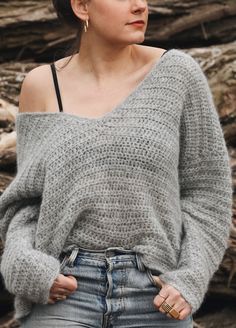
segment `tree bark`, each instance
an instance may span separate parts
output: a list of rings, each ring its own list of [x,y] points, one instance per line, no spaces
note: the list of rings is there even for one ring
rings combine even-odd
[[[190,47],[216,44],[220,44],[233,41],[236,37],[236,26],[235,22],[236,14],[236,3],[232,0],[211,0],[185,1],[177,0],[149,0],[149,21],[144,44],[157,45],[164,47],[185,47],[186,43]],[[11,59],[18,61],[27,58],[34,58],[36,62],[46,61],[55,55],[60,56],[59,52],[55,54],[60,47],[62,52],[66,50],[71,41],[75,39],[75,31],[59,23],[50,0],[31,1],[27,0],[18,1],[10,0],[8,1],[0,1],[0,31],[2,41],[0,45],[0,62]]]
[[[218,42],[223,43],[235,40],[236,32],[235,20],[236,10],[236,2],[231,0],[226,1],[222,0],[218,1],[212,0],[205,1],[205,0],[192,1],[162,0],[163,1],[150,0],[149,3],[151,24],[147,34],[146,40],[155,41],[168,41],[169,39],[178,41],[178,44],[186,44],[186,41],[191,44],[208,41],[209,43],[214,42],[214,43]],[[229,29],[231,34],[229,37]]]

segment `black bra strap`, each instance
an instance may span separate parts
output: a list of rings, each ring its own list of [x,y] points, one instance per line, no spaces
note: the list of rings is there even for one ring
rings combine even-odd
[[[161,57],[170,50],[171,49],[167,49],[161,56]]]
[[[57,97],[59,108],[60,112],[63,112],[63,108],[61,98],[58,82],[56,71],[55,65],[54,62],[50,64],[53,77],[54,84]],[[161,57],[170,50],[171,49],[169,49],[165,51],[161,56]]]
[[[58,82],[56,71],[55,65],[54,62],[50,64],[51,69],[53,77],[54,85],[57,97],[57,99],[59,107],[60,112],[63,112],[63,108],[61,98]]]

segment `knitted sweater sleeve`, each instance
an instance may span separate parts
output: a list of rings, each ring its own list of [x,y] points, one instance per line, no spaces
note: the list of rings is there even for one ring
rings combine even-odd
[[[11,221],[7,232],[5,245],[1,263],[1,270],[7,290],[13,294],[23,297],[33,302],[46,304],[48,302],[49,292],[54,280],[59,273],[59,263],[55,258],[35,249],[34,248],[34,237],[36,232],[37,220],[39,209],[39,205],[28,205],[19,209]]]
[[[0,237],[4,243],[4,250],[0,265],[0,271],[2,275],[6,289],[11,293],[20,297],[27,299],[32,302],[45,304],[48,302],[49,292],[54,280],[60,272],[60,262],[53,257],[40,251],[35,249],[35,238],[40,208],[40,197],[36,190],[39,186],[36,181],[40,181],[39,175],[33,184],[29,184],[26,178],[27,166],[33,155],[31,145],[35,146],[33,134],[30,137],[30,131],[26,134],[23,123],[16,127],[17,133],[17,174],[13,180],[0,197]]]
[[[188,79],[186,97],[181,119],[180,134],[179,178],[182,225],[182,241],[177,269],[160,274],[160,279],[176,288],[192,307],[192,313],[196,312],[202,303],[209,284],[210,280],[222,261],[227,246],[232,216],[232,183],[228,152],[219,119],[207,79],[200,66],[191,56],[187,55],[188,61]]]

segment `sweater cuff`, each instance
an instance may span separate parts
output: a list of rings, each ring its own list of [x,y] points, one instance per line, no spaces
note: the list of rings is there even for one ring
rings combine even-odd
[[[22,254],[18,253],[19,261],[15,258],[15,262],[13,266],[14,267],[8,266],[6,262],[11,255],[9,252],[3,256],[1,266],[1,270],[3,274],[6,288],[11,293],[25,298],[35,303],[47,304],[49,297],[50,293],[50,289],[54,281],[60,273],[60,262],[55,258],[44,253],[40,252],[36,250],[30,250]]]

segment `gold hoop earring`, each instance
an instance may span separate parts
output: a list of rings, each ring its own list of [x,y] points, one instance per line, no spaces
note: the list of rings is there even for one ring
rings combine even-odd
[[[88,20],[85,20],[84,24],[84,28],[85,34],[87,32],[89,24],[88,25]]]

